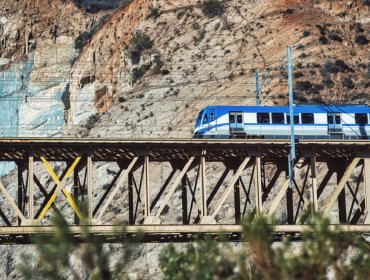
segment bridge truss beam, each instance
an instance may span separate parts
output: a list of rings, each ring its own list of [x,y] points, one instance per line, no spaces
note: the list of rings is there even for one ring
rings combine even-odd
[[[0,140],[0,161],[16,163],[16,176],[9,176],[0,180],[0,216],[2,223],[0,230],[0,242],[14,236],[20,242],[25,242],[30,235],[38,233],[44,229],[49,233],[53,230],[51,218],[52,209],[64,217],[78,235],[82,224],[99,233],[113,235],[117,220],[127,225],[125,234],[132,234],[137,228],[152,236],[158,236],[158,241],[163,240],[163,234],[189,233],[218,233],[220,229],[240,237],[242,218],[247,215],[264,214],[275,215],[277,221],[276,232],[299,232],[305,230],[307,226],[298,225],[301,211],[318,211],[329,217],[332,224],[345,224],[342,230],[369,232],[370,222],[370,145],[369,141],[345,142],[301,142],[296,144],[297,152],[293,187],[289,188],[287,175],[289,147],[287,142],[255,141],[133,141],[108,141],[86,140],[82,141],[56,140]]]

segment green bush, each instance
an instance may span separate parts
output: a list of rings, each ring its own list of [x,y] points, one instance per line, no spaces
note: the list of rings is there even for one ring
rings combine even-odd
[[[148,35],[143,32],[139,30],[137,30],[133,35],[130,43],[133,50],[140,53],[141,52],[146,49],[148,49],[152,48],[153,44],[152,40],[151,39]]]
[[[139,79],[143,77],[146,72],[150,69],[151,65],[152,64],[145,64],[141,66],[133,68],[131,74],[131,80],[132,84],[135,84]]]
[[[370,246],[362,237],[349,234],[345,234],[336,228],[331,229],[329,220],[317,214],[311,215],[307,211],[301,219],[301,223],[309,220],[310,230],[301,234],[301,243],[294,243],[288,239],[284,239],[280,244],[274,242],[273,223],[271,219],[258,215],[253,221],[243,220],[243,233],[246,243],[246,250],[237,251],[229,246],[209,240],[193,243],[185,250],[177,250],[172,244],[164,249],[160,257],[160,265],[165,279],[261,279],[268,280],[281,279],[285,280],[296,279],[306,280],[311,279],[327,279],[329,271],[333,279],[367,279],[370,272]]]
[[[222,15],[225,11],[225,4],[223,1],[219,0],[206,0],[202,2],[201,9],[204,15],[205,15],[208,17],[213,17]]]
[[[160,17],[161,13],[160,9],[158,7],[151,5],[149,8],[149,12],[147,18],[151,18],[156,19],[159,17]]]

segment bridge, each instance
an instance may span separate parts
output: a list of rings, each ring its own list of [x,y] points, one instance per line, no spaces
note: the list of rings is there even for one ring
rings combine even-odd
[[[332,224],[347,232],[370,233],[370,140],[349,141],[299,140],[296,144],[297,155],[293,188],[289,188],[287,176],[289,142],[285,140],[211,140],[177,139],[159,140],[51,139],[0,139],[0,161],[13,163],[15,167],[11,174],[0,179],[0,243],[30,243],[33,234],[51,235],[55,230],[51,218],[53,209],[62,215],[71,226],[71,231],[77,238],[87,230],[111,242],[141,233],[146,240],[164,242],[171,240],[189,240],[196,234],[215,234],[224,233],[234,240],[241,237],[241,221],[244,215],[260,214],[277,215],[277,224],[274,230],[277,234],[298,233],[309,229],[308,225],[299,224],[298,217],[304,209],[321,212],[330,219]],[[127,224],[123,227],[117,225],[117,221]],[[110,182],[103,182],[110,177]]]

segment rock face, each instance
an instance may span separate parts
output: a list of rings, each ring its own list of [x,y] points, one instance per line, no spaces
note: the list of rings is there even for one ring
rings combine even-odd
[[[294,90],[296,102],[368,102],[370,69],[369,54],[370,29],[369,6],[368,1],[354,0],[347,1],[273,0],[227,1],[224,13],[214,16],[205,15],[200,1],[135,0],[131,1],[105,0],[36,0],[32,1],[0,1],[0,133],[1,137],[20,136],[116,137],[127,138],[190,137],[196,115],[204,106],[220,104],[255,104],[254,70],[258,70],[260,77],[262,105],[287,104],[286,65],[286,45],[293,45]],[[144,245],[139,248],[130,272],[159,277],[157,262],[149,260],[148,256],[157,256],[161,246]],[[10,256],[0,264],[1,279],[14,274],[14,260],[18,259],[21,251],[28,251],[30,246],[16,252],[12,248],[0,247],[1,251]],[[98,190],[113,178],[107,170],[116,170],[116,166],[101,165],[96,167],[100,179],[93,183]],[[145,49],[142,41],[139,49],[131,43],[134,32],[147,36],[150,43]],[[180,200],[173,200],[170,206],[169,221],[176,221]],[[163,175],[159,166],[152,171],[154,185],[159,186]],[[14,174],[10,173],[6,180],[6,186],[15,195]],[[231,221],[232,216],[230,203],[226,201],[223,222]],[[6,174],[15,167],[9,164],[0,166],[0,175]],[[139,271],[144,263],[152,269]],[[125,193],[117,203],[126,199]],[[97,192],[96,200],[103,194]],[[49,180],[45,174],[43,181]],[[106,216],[108,221],[114,216]]]

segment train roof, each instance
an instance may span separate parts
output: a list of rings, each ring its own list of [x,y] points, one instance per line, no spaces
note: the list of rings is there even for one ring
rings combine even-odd
[[[334,112],[339,113],[337,112],[350,113],[370,113],[370,107],[367,105],[355,105],[351,104],[345,105],[328,105],[324,104],[310,105],[304,105],[300,104],[294,106],[294,112],[299,113],[325,113]],[[215,106],[208,106],[204,109],[216,108],[219,112],[223,111],[227,112],[235,110],[235,111],[254,112],[285,113],[289,112],[289,106],[232,106],[226,105],[224,106],[220,105]]]

